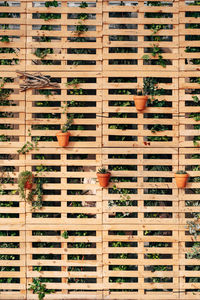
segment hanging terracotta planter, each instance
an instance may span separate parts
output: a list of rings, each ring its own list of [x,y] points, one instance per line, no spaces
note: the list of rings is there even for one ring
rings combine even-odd
[[[176,173],[175,176],[176,183],[178,188],[185,188],[186,186],[189,175],[189,173],[188,175],[185,171],[185,173]]]
[[[24,187],[26,188],[24,189],[28,189],[31,190],[33,186],[34,175],[33,177],[33,175],[29,177],[26,182]]]
[[[97,178],[98,176],[99,183],[101,187],[107,187],[109,183],[110,175],[110,173],[103,174],[97,173]]]
[[[66,147],[68,145],[69,141],[70,132],[64,132],[64,133],[61,131],[57,133],[56,136],[60,147]]]
[[[100,168],[97,173],[97,177],[99,181],[100,186],[105,188],[106,187],[108,186],[110,177],[111,175],[110,171],[109,173],[105,168]]]
[[[146,103],[148,99],[148,96],[144,95],[141,95],[137,96],[139,95],[135,95],[134,94],[133,99],[135,103],[135,106],[137,111],[141,111],[145,109],[146,107]]]
[[[31,171],[25,170],[27,171],[23,171],[19,174],[18,179],[18,185],[20,194],[23,195],[23,196],[22,198],[24,199],[23,197],[24,197],[25,193],[24,195],[24,190],[27,189],[31,190],[33,186],[34,176]]]

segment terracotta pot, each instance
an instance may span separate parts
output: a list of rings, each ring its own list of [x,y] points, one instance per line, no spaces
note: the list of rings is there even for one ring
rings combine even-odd
[[[175,178],[176,182],[178,188],[185,188],[189,175],[187,174],[175,174]]]
[[[99,181],[100,186],[103,187],[107,187],[109,183],[110,175],[112,174],[108,173],[104,173],[106,174],[101,173],[97,173],[97,177]]]
[[[33,186],[34,175],[33,177],[33,175],[29,177],[26,182],[24,187],[26,188],[24,189],[28,189],[31,190]]]
[[[139,96],[135,95],[134,94],[133,99],[135,103],[135,106],[137,110],[137,111],[141,111],[145,109],[147,100],[148,100],[148,96],[142,96],[144,95]]]
[[[60,131],[60,132],[57,133],[56,136],[60,147],[66,147],[68,145],[69,141],[70,132],[66,132],[64,133]]]

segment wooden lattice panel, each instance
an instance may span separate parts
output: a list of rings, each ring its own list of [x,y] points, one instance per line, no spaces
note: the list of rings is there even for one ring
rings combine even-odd
[[[24,94],[20,93],[19,88],[19,80],[15,72],[1,72],[0,82],[2,86],[1,88],[0,109],[0,127],[1,147],[10,148],[20,148],[20,144],[21,146],[24,141],[25,123],[25,98]]]
[[[0,218],[1,230],[3,230],[6,223],[9,219],[9,224],[14,224],[16,227],[25,222],[25,204],[16,193],[17,188],[16,179],[20,171],[24,169],[24,161],[19,159],[20,157],[16,148],[23,139],[22,135],[23,135],[25,126],[24,113],[25,110],[24,105],[24,97],[19,94],[19,86],[15,77],[16,75],[12,72],[3,72],[4,77],[1,78],[1,82],[5,82],[2,87],[0,112],[1,116],[1,123],[0,125],[1,131],[0,170],[1,170],[1,181],[0,185],[1,191],[1,211]],[[25,254],[25,244],[21,247],[21,243],[12,244],[12,235],[7,239],[11,241],[8,244],[8,248],[22,248]],[[8,262],[8,270],[10,267],[12,258],[3,258],[3,249],[2,250],[2,260],[5,259],[4,265],[6,266]],[[24,264],[24,257],[17,254],[19,250],[15,253],[19,256],[17,264]],[[18,241],[20,241],[23,236],[18,230]],[[20,295],[20,292],[22,285],[18,284],[17,289]],[[13,285],[9,285],[8,289],[11,292]],[[6,247],[6,242],[2,247],[2,249]],[[26,275],[20,275],[17,277],[23,277]],[[14,278],[11,282],[17,282]],[[9,277],[8,280],[3,282],[9,283]],[[21,282],[19,278],[18,283],[22,283]],[[3,277],[3,273],[1,273],[1,277]],[[11,254],[15,252],[10,251]],[[25,290],[25,287],[21,289]]]
[[[109,299],[151,299],[152,293],[159,294],[160,299],[177,299],[176,291],[178,290],[178,267],[176,264],[178,256],[178,231],[176,226],[172,225],[138,225],[134,226],[121,224],[119,225],[104,225],[103,251],[104,251],[103,267],[104,271],[104,284],[105,288],[104,297],[109,297]],[[157,281],[162,278],[161,282]]]
[[[17,193],[17,178],[20,171],[24,170],[25,162],[17,151],[24,140],[25,124],[25,106],[24,95],[19,94],[19,82],[14,72],[4,72],[0,80],[2,85],[1,91],[0,102],[0,138],[1,142],[0,157],[0,174],[1,172],[0,180],[1,202],[1,211],[0,224],[5,224],[5,220],[9,219],[9,224],[24,224],[25,220],[25,202],[21,200]]]
[[[56,295],[52,295],[53,299],[80,299],[84,298],[91,299],[102,299],[102,270],[101,272],[102,264],[101,254],[102,252],[102,246],[101,227],[94,225],[92,227],[89,225],[65,225],[51,225],[51,227],[44,225],[29,225],[27,228],[27,265],[28,269],[27,272],[28,282],[31,283],[32,277],[37,277],[42,275],[43,280],[46,280],[48,289],[55,289]],[[28,296],[31,299],[37,299],[30,292]],[[65,233],[65,237],[63,237],[63,233]]]
[[[39,0],[0,1],[0,197],[0,299],[38,299],[37,295],[28,289],[34,282],[34,278],[40,279],[53,292],[44,299],[166,299],[199,299],[199,243],[199,232],[190,234],[199,211],[200,177],[200,143],[199,32],[199,0],[180,1],[86,0],[49,1]],[[43,182],[42,208],[34,210],[31,204],[21,199],[17,190],[17,176],[24,170],[32,171],[35,176],[33,190],[37,188],[37,180]],[[57,83],[58,87],[46,87],[19,92],[24,79],[17,77],[17,70],[51,76],[51,83]],[[143,112],[137,112],[133,98],[145,82],[154,87],[154,94],[149,94],[147,106]],[[74,117],[69,144],[66,148],[59,147],[55,134],[60,130],[67,117]],[[95,176],[99,167],[109,168],[111,175],[109,186],[103,190]],[[185,189],[177,189],[174,174],[177,170],[186,170],[190,176]],[[26,152],[20,151],[27,142],[38,146]],[[198,251],[193,253],[195,245]]]
[[[71,134],[69,147],[100,147],[101,143],[101,85],[101,79],[98,73],[79,72],[78,74],[73,72],[69,73],[64,73],[54,72],[51,80],[59,83],[60,88],[50,88],[34,90],[27,90],[26,100],[27,102],[27,139],[32,140],[39,137],[39,147],[54,147],[60,150],[55,134],[59,131],[66,120],[66,114],[74,116],[73,128],[70,130]],[[32,137],[28,137],[28,130],[32,131]],[[80,82],[77,84],[71,84],[75,79]],[[49,73],[44,72],[43,75],[49,75]]]
[[[24,71],[25,65],[25,33],[26,27],[25,29],[26,17],[26,3],[22,1],[18,0],[19,1],[1,1],[0,6],[0,50],[0,71],[13,71],[13,67]]]
[[[200,126],[199,122],[200,118],[200,103],[199,96],[200,92],[199,85],[199,54],[200,50],[199,45],[199,11],[198,2],[194,1],[181,1],[180,8],[180,76],[179,80],[180,94],[180,104],[179,108],[180,112],[180,146],[185,148],[180,148],[180,168],[187,171],[190,175],[189,182],[185,190],[180,191],[179,195],[180,203],[180,241],[180,287],[182,299],[199,299],[199,260],[198,250],[199,244],[198,225],[194,218],[199,215],[200,171],[199,166]],[[193,228],[198,231],[195,236],[195,230],[192,235]]]
[[[180,82],[180,122],[179,120],[180,126],[180,147],[200,147],[200,137],[199,139],[200,131],[200,127],[199,122],[200,118],[199,107],[200,100],[199,99],[200,90],[198,80],[199,80],[199,76],[198,72],[181,72],[180,74],[181,76],[179,80]]]
[[[190,175],[189,182],[187,185],[186,189],[180,191],[179,195],[180,227],[179,237],[180,243],[180,251],[179,249],[180,257],[180,287],[182,299],[198,299],[199,295],[199,265],[198,252],[195,253],[195,249],[192,248],[196,246],[198,250],[199,241],[198,230],[196,238],[191,233],[192,228],[194,228],[198,222],[194,221],[194,217],[199,214],[199,203],[200,185],[199,180],[200,176],[199,161],[200,156],[198,148],[180,148],[180,164],[179,169],[185,169]]]
[[[146,77],[144,77],[144,72],[137,72],[120,72],[120,74],[114,74],[110,72],[104,72],[103,93],[103,135],[103,147],[163,147],[178,146],[178,108],[177,104],[178,98],[178,84],[177,73],[174,72],[173,76],[166,72],[166,74],[158,72],[145,73]],[[148,107],[142,112],[138,112],[134,106],[133,95],[136,94],[138,87],[142,87],[145,80],[156,83],[157,87],[155,96],[153,101],[149,102]]]
[[[186,70],[190,71],[191,70],[195,71],[199,69],[199,51],[200,53],[199,44],[199,15],[200,17],[198,2],[196,1],[180,1],[179,10],[180,10],[179,15],[179,22],[180,22],[179,26],[180,50],[180,71]]]
[[[37,170],[37,167],[41,167],[41,157],[43,157],[42,162],[42,169],[38,176],[46,179],[43,186],[44,190],[43,202],[43,206],[42,210],[33,211],[31,205],[27,207],[27,223],[60,224],[66,224],[67,221],[71,224],[101,224],[101,213],[102,209],[101,194],[102,193],[101,189],[96,182],[96,169],[100,163],[100,154],[98,148],[95,152],[94,149],[78,149],[64,150],[59,153],[55,154],[53,150],[43,148],[33,154],[31,160],[31,156],[27,156],[27,168],[33,171]]]
[[[0,224],[0,299],[26,299],[26,289],[25,266],[25,236],[24,225],[20,226],[18,221],[13,225],[7,225],[4,220],[4,224]]]
[[[108,189],[103,190],[103,196],[104,202],[103,206],[104,218],[104,223],[125,224],[161,224],[166,222],[172,224],[177,224],[178,204],[178,192],[173,182],[172,168],[176,169],[177,159],[177,148],[172,148],[164,149],[160,148],[146,149],[103,149],[104,157],[103,162],[112,172],[111,182]],[[165,188],[165,195],[163,191]]]
[[[16,153],[15,155],[16,148],[15,151],[10,150],[8,154],[8,149],[1,148],[0,154],[1,160],[0,158],[1,181],[0,185],[1,191],[1,202],[0,224],[3,226],[9,219],[9,224],[13,224],[17,225],[25,223],[25,203],[19,196],[16,192],[18,187],[17,184],[17,178],[20,171],[24,170],[24,166],[23,162],[16,158],[15,159]]]
[[[180,229],[181,231],[179,237],[181,250],[180,257],[181,264],[180,265],[180,285],[181,295],[181,299],[198,299],[199,297],[199,284],[198,280],[199,276],[199,261],[198,257],[194,258],[189,257],[189,253],[192,253],[192,249],[191,249],[193,245],[199,243],[199,237],[196,242],[194,240],[186,229],[186,226],[181,226]]]
[[[25,299],[26,297],[25,259],[25,230],[24,226],[25,222],[25,202],[20,197],[17,192],[17,179],[19,172],[25,169],[25,161],[17,151],[22,143],[24,143],[25,121],[25,99],[24,95],[19,93],[19,79],[16,78],[16,72],[1,72],[1,77],[0,116],[0,137],[1,141],[0,156],[0,192],[1,196],[0,207],[0,299]]]
[[[45,1],[28,1],[27,8],[27,28],[28,32],[27,43],[28,48],[27,59],[27,69],[32,71],[35,70],[40,70],[57,71],[58,69],[64,71],[82,70],[91,71],[101,70],[102,66],[102,43],[101,39],[102,35],[102,8],[101,1],[87,1],[87,7],[81,6],[81,1],[62,1],[58,1],[58,7],[45,7]]]
[[[131,70],[153,70],[162,70],[161,64],[165,64],[164,71],[169,70],[177,71],[178,63],[178,59],[177,55],[178,51],[178,1],[163,1],[158,3],[158,1],[110,1],[106,0],[103,7],[105,24],[103,22],[104,30],[103,42],[104,46],[104,58],[103,62],[104,66],[104,70],[114,70],[118,71]],[[159,54],[163,57],[162,63],[159,58]]]

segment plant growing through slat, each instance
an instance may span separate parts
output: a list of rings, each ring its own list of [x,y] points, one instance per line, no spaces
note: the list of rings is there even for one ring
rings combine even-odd
[[[30,142],[28,141],[18,150],[16,151],[20,154],[25,154],[33,150],[38,150],[38,142],[39,138],[34,138],[36,139],[32,141],[34,142]],[[31,137],[31,132],[32,131],[28,130],[28,136]]]
[[[9,43],[10,41],[9,37],[5,35],[6,36],[2,36],[0,40],[0,42]]]
[[[41,278],[33,278],[33,282],[32,283],[28,289],[28,290],[33,291],[33,294],[37,294],[38,295],[38,299],[40,300],[44,299],[47,294],[50,294],[56,292],[52,289],[48,289],[46,288],[46,284],[42,283]]]
[[[143,55],[142,58],[147,62],[151,61],[151,57],[152,55],[152,58],[157,58],[156,64],[159,65],[161,65],[164,69],[166,66],[167,60],[163,59],[162,52],[161,48],[157,45],[159,44],[153,44],[153,47],[151,47],[152,51],[151,49],[151,55],[150,57],[148,54]]]

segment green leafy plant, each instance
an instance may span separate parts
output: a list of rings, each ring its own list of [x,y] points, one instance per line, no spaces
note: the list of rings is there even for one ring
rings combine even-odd
[[[40,95],[44,95],[44,96],[48,97],[52,95],[53,95],[52,90],[46,89],[44,90],[38,90],[38,91]]]
[[[80,21],[79,21],[77,25],[75,27],[74,33],[78,35],[79,36],[85,32],[89,31],[88,30],[88,26],[87,26]]]
[[[11,172],[14,174],[15,167],[11,167],[1,166],[0,169],[0,195],[5,195],[4,184],[14,184],[14,177],[13,179],[10,175],[10,171]],[[3,202],[0,202],[0,206],[8,206],[6,207],[12,206],[12,202],[9,201],[4,204]],[[10,155],[6,155],[6,158],[10,160],[14,159],[13,158],[12,155],[8,154]],[[17,191],[13,191],[12,194],[15,194],[16,192]]]
[[[80,20],[76,26],[75,24],[75,28],[74,33],[78,35],[79,36],[85,32],[89,31],[88,30],[88,26],[87,26],[81,22],[84,21],[87,19],[88,19],[88,14],[84,13],[80,13],[82,14],[78,14],[78,19]],[[79,6],[80,8],[84,8],[88,7],[88,4],[87,3],[82,1],[80,5]]]
[[[103,168],[99,168],[97,173],[104,174],[110,173],[109,172],[106,168],[102,167]]]
[[[46,181],[47,180],[39,176],[40,173],[45,171],[49,171],[50,170],[46,167],[42,165],[36,167],[35,186],[35,190],[30,190],[26,198],[25,187],[25,185],[28,177],[28,180],[30,177],[30,175],[33,182],[32,174],[33,176],[32,172],[28,171],[24,171],[19,174],[18,181],[18,190],[20,195],[23,200],[27,200],[27,202],[31,203],[32,207],[33,210],[40,209],[42,208],[43,194],[43,185]]]
[[[1,77],[0,88],[0,93],[2,93],[2,88],[3,88],[6,81],[4,77],[2,79]]]
[[[36,56],[42,59],[48,55],[49,54],[53,54],[53,49],[51,48],[37,48],[34,53]]]
[[[62,234],[62,237],[66,239],[68,239],[69,235],[68,231],[64,231]]]
[[[74,116],[72,113],[67,119],[66,123],[63,125],[61,129],[62,133],[68,132],[68,131],[71,127],[73,122]]]
[[[20,197],[24,200],[26,200],[25,186],[27,181],[31,183],[29,184],[33,184],[33,175],[31,171],[23,171],[19,174],[18,179],[18,190]],[[27,199],[28,201],[32,201],[34,194],[34,193],[31,189],[28,194]]]
[[[194,244],[191,249],[190,252],[187,253],[187,258],[190,259],[200,259],[200,243],[198,242],[194,243]]]
[[[25,154],[29,152],[30,151],[34,150],[38,150],[38,146],[37,148],[38,145],[39,137],[37,137],[32,141],[34,142],[31,142],[27,141],[22,147],[22,148],[16,151],[20,154]],[[28,136],[31,136],[31,133],[29,129],[28,134]]]
[[[138,88],[137,91],[137,95],[139,96],[143,96],[141,95],[145,96],[146,95],[144,89],[142,88]]]
[[[5,135],[0,135],[0,141],[1,141],[5,142],[10,141],[10,137]]]
[[[77,78],[73,78],[72,80],[66,83],[67,88],[69,86],[73,86],[73,89],[77,89],[78,85],[81,83],[85,83],[85,80],[84,80]]]
[[[167,130],[166,126],[162,124],[153,124],[155,125],[151,126],[151,132],[154,133]]]
[[[79,15],[78,13],[78,19],[83,20],[83,21],[87,19],[88,19],[88,14],[84,13],[80,13]]]
[[[198,96],[194,95],[196,96],[192,96],[192,98],[195,103],[199,103],[200,102],[200,98],[199,100]]]
[[[6,48],[0,48],[0,53],[16,53],[16,49],[8,47],[4,47]]]
[[[138,87],[137,91],[137,95],[147,95],[151,96],[152,99],[150,100],[154,100],[154,96],[156,95],[160,95],[160,91],[157,87],[157,83],[155,79],[156,78],[150,77],[146,77],[145,79],[144,77],[143,84],[143,88]]]
[[[162,49],[159,46],[159,44],[153,44],[151,48],[151,56],[147,54],[143,55],[143,57],[142,57],[145,62],[147,62],[151,61],[152,58],[156,58],[158,60],[154,62],[158,65],[160,65],[164,68],[166,67],[167,61],[168,60],[163,59],[162,53]],[[160,36],[155,36],[155,35],[159,30],[164,29],[164,26],[166,25],[160,24],[150,24],[150,29],[153,31],[152,35],[153,37],[151,38],[155,41],[159,41],[161,40]],[[150,14],[149,17],[157,17],[161,17],[161,15],[159,12],[158,14],[154,13],[152,14],[153,16],[149,13]],[[169,13],[168,15],[167,13],[165,17],[169,17]],[[146,12],[145,16],[148,17],[148,12],[147,14]]]
[[[42,204],[43,192],[43,179],[39,177],[36,180],[36,187],[34,191],[33,195],[36,195],[36,199],[33,199],[33,197],[30,201],[28,198],[29,203],[31,200],[32,208],[33,210],[40,209],[42,208]]]
[[[194,52],[199,52],[200,51],[200,47],[193,47],[187,46],[185,50],[185,52],[191,53]]]
[[[45,7],[58,7],[58,2],[54,0],[55,1],[46,1],[45,3]]]
[[[175,174],[187,174],[187,172],[183,170],[178,170],[178,172],[177,170]]]
[[[9,5],[7,1],[2,2],[4,3],[0,3],[0,6],[8,7]]]
[[[196,121],[200,121],[200,113],[190,113],[189,118],[192,118]]]
[[[164,24],[150,24],[150,30],[154,31],[153,32],[152,35],[156,34],[159,30],[164,29]]]
[[[200,136],[194,136],[193,140],[193,144],[195,147],[199,147],[200,145]]]
[[[11,59],[0,59],[0,65],[10,65],[19,64],[19,59],[15,58]]]
[[[9,43],[10,41],[9,37],[7,36],[2,36],[0,40],[0,42],[2,42]]]
[[[114,185],[113,188],[113,192],[121,195],[119,200],[110,200],[109,202],[109,206],[110,208],[114,206],[134,206],[136,205],[135,201],[131,200],[131,198],[129,194],[131,192],[127,189],[121,189]],[[115,217],[117,218],[121,218],[128,217],[132,214],[128,212],[123,212],[121,213],[116,213]]]
[[[88,7],[88,6],[87,2],[82,1],[79,7],[81,8],[85,8]]]
[[[7,78],[6,77],[2,77],[0,81],[0,105],[10,105],[10,100],[9,102],[8,98],[13,90],[11,89],[4,89],[4,86],[7,81]]]
[[[55,13],[41,13],[40,16],[40,18],[45,20],[46,21],[53,19],[59,19],[61,18],[61,14]],[[58,2],[56,1],[46,1],[45,3],[45,7],[58,7]]]
[[[45,20],[46,21],[54,19],[60,19],[61,18],[61,14],[51,13],[41,13],[40,16],[40,18]]]
[[[153,45],[151,52],[151,56],[150,56],[146,54],[141,57],[147,62],[150,61],[152,57],[155,58],[156,58],[159,60],[155,63],[158,65],[160,65],[165,68],[166,66],[167,61],[164,58],[163,60],[162,52],[161,48],[158,45],[154,44]]]
[[[32,283],[28,289],[28,290],[33,291],[33,294],[37,294],[38,295],[38,299],[40,300],[44,299],[47,294],[50,294],[55,292],[55,291],[51,289],[47,289],[46,286],[46,284],[42,283],[41,278],[33,278],[33,282]]]
[[[193,213],[194,215],[194,219],[191,221],[187,221],[187,228],[189,229],[189,233],[194,236],[195,241],[196,240],[198,235],[198,232],[200,228],[199,220],[200,218],[200,214],[198,213]]]
[[[160,95],[160,91],[157,87],[157,83],[155,79],[155,78],[150,77],[146,77],[145,79],[144,77],[143,86],[143,90],[146,95],[150,95],[153,100],[154,96],[159,95]]]

